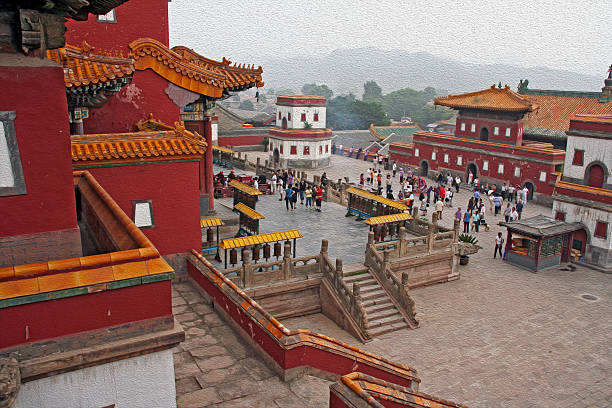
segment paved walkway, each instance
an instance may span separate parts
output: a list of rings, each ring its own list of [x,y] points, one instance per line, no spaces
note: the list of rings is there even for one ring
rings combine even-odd
[[[279,407],[328,407],[330,382],[315,377],[309,376],[290,382],[284,383],[239,339],[232,329],[221,320],[211,307],[204,303],[202,298],[190,283],[173,284],[173,312],[176,318],[183,326],[186,332],[186,340],[175,348],[174,355],[177,400],[178,408],[217,407],[221,408],[240,407],[270,408]]]
[[[535,274],[492,258],[494,236],[504,229],[495,224],[504,218],[487,213],[487,220],[492,227],[490,231],[477,234],[483,249],[470,257],[469,265],[460,267],[461,279],[412,291],[421,324],[420,329],[392,332],[359,347],[416,368],[423,381],[421,391],[476,407],[612,407],[612,277],[580,266],[574,272],[556,268]],[[343,218],[343,208],[335,209],[333,204],[323,203],[331,217],[298,209],[294,214],[287,214],[275,197],[264,197],[256,208],[267,217],[262,224],[262,232],[299,227],[309,235],[298,246],[298,255],[318,252],[321,237],[330,240],[330,254],[344,258],[347,264],[358,258],[366,239],[366,229],[357,225],[353,218]],[[282,322],[291,329],[306,328],[358,345],[357,341],[321,314],[286,320]],[[333,155],[333,167],[325,170],[331,180],[347,175],[352,181],[372,164]],[[455,196],[455,208],[445,208],[441,224],[452,227],[452,215],[459,204],[464,208],[471,193],[465,189]],[[524,218],[539,214],[551,215],[550,208],[528,203],[523,214]],[[181,394],[201,384],[195,379],[176,382]],[[215,331],[206,318],[191,326],[204,330],[206,335]],[[182,321],[193,317],[188,310],[175,311]],[[223,339],[230,338],[231,330],[222,325],[219,329]],[[599,300],[589,301],[581,298],[582,293],[595,295]],[[230,368],[246,359],[232,356]],[[181,351],[177,360],[192,356]],[[328,406],[322,398],[320,406]],[[320,175],[322,171],[310,172]]]

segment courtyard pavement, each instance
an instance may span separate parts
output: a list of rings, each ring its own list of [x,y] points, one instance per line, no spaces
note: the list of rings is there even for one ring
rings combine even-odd
[[[322,315],[318,314],[282,321],[290,329],[308,329],[334,337],[417,369],[422,380],[421,391],[474,407],[612,407],[612,277],[578,265],[574,271],[555,268],[534,274],[492,257],[494,236],[504,229],[495,224],[504,218],[486,213],[491,231],[478,233],[479,243],[483,248],[471,257],[468,265],[458,267],[462,277],[456,281],[412,290],[421,326],[417,329],[391,332],[363,345]],[[261,391],[249,393],[256,400],[258,394],[264,402],[277,390],[287,391],[287,398],[302,398],[294,387],[308,388],[307,394],[324,392],[328,396],[327,383],[311,376],[302,382],[283,384],[263,369],[260,360],[249,355],[247,349],[225,325],[203,305],[189,284],[175,285],[175,315],[187,328],[187,342],[180,346],[175,357],[179,406],[205,406],[187,404],[185,395],[195,392],[220,398],[220,392],[241,394],[242,383],[224,380],[225,386],[218,389],[200,374],[215,371],[226,380],[239,372],[259,383]],[[298,241],[298,256],[318,253],[321,237],[330,240],[330,256],[343,258],[345,264],[362,261],[368,228],[352,218],[344,218],[345,209],[335,204],[323,203],[323,213],[301,209],[288,213],[276,196],[264,196],[256,209],[267,217],[261,224],[262,233],[298,227],[305,237]],[[353,181],[372,164],[332,155],[332,167],[325,170],[330,180],[347,176]],[[455,208],[445,208],[441,223],[452,227],[452,216],[459,204],[464,208],[471,193],[463,189],[454,198]],[[198,363],[198,359],[210,359],[212,345],[222,345],[224,359],[220,367]],[[550,215],[550,208],[528,203],[522,217],[540,214]],[[320,395],[320,400],[301,400],[304,406],[327,406],[327,399]],[[201,345],[203,355],[197,356],[188,350],[190,341]],[[594,295],[598,300],[590,301],[582,298],[583,293]],[[221,405],[220,399],[215,406],[259,406],[255,405]]]

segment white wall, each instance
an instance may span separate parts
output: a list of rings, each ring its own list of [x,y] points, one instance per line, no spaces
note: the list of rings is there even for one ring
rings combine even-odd
[[[291,112],[291,121],[288,121],[287,126],[290,129],[303,129],[304,125],[301,119],[301,114],[306,112],[306,121],[311,124],[314,129],[321,129],[326,127],[326,107],[309,107],[305,106],[303,107],[299,106],[295,107],[289,106],[277,106],[276,118],[277,122],[276,127],[282,127],[282,118],[288,118],[288,113]],[[318,121],[314,121],[314,113],[318,112]],[[278,115],[280,111],[281,115],[281,120]]]
[[[568,136],[564,169],[563,175],[571,178],[583,180],[585,171],[591,162],[595,161],[599,161],[607,165],[609,172],[606,183],[612,183],[612,141],[601,139],[572,136]],[[576,166],[572,164],[575,149],[584,150],[584,157],[583,166]]]
[[[274,148],[278,148],[280,153],[280,145],[283,144],[283,152],[280,156],[280,159],[307,159],[314,160],[329,157],[331,156],[331,139],[315,140],[311,141],[297,140],[282,140],[271,137],[269,139],[273,146],[269,151],[270,162],[273,161]],[[297,146],[297,154],[293,155],[290,154],[290,149],[293,145]],[[304,146],[310,146],[310,155],[303,155]],[[319,154],[319,146],[322,146],[322,154]],[[327,146],[328,152],[325,152],[325,146]]]
[[[219,145],[218,144],[218,123],[212,123],[212,138],[213,144]]]
[[[175,383],[172,350],[162,351],[100,365],[37,380],[22,384],[14,408],[97,408],[115,404],[115,408],[176,408],[176,400]]]
[[[567,222],[581,222],[587,227],[591,237],[591,245],[596,247],[603,248],[608,250],[612,249],[612,212],[608,212],[596,209],[555,200],[553,204],[553,210],[552,215],[554,218],[557,212],[562,212],[566,213],[565,220]],[[597,221],[608,222],[608,235],[607,239],[595,237],[593,235],[595,231]]]

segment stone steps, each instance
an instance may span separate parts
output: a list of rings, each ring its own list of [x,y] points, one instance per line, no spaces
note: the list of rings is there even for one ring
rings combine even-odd
[[[369,336],[373,337],[393,331],[409,327],[398,310],[385,291],[378,282],[371,274],[368,268],[361,264],[352,264],[343,269],[344,281],[350,288],[357,282],[360,287],[360,295],[362,303],[367,315],[367,326],[366,331]]]

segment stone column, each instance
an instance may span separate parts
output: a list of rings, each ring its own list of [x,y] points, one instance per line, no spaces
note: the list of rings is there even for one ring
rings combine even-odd
[[[429,227],[428,234],[427,243],[428,241],[428,253],[430,254],[432,253],[434,248],[435,232],[437,226],[433,223],[431,223],[427,226]]]
[[[399,227],[398,242],[398,257],[402,257],[404,255],[406,248],[406,230],[404,226]]]
[[[291,270],[291,244],[289,241],[285,241],[284,245],[283,264],[283,279],[286,280],[290,279],[292,275]]]
[[[242,251],[242,262],[241,279],[243,288],[249,286],[253,285],[252,279],[253,281],[251,262],[251,254],[248,249],[244,248]]]

